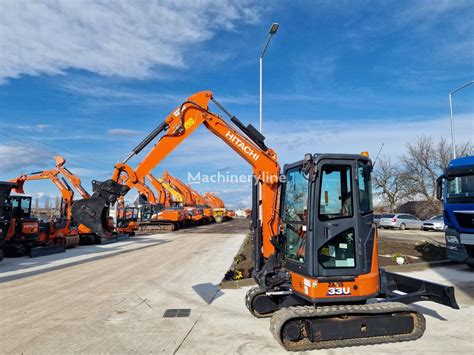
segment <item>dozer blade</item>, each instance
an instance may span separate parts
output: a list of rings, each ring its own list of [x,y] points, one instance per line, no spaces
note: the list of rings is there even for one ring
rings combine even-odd
[[[381,280],[382,292],[387,300],[388,301],[394,301],[406,304],[414,303],[420,301],[431,301],[456,309],[460,309],[456,301],[454,287],[439,284],[394,273],[387,272],[381,268]]]
[[[119,196],[123,196],[128,192],[129,188],[128,186],[119,184],[115,181],[110,179],[102,182],[96,181],[92,181],[93,189],[94,193],[90,199],[83,199],[75,202],[72,206],[71,212],[73,217],[78,223],[86,226],[92,230],[97,235],[101,237],[109,236],[112,231],[108,221],[108,208],[110,204],[115,202]]]
[[[394,302],[384,302],[364,305],[338,305],[317,307],[309,306],[303,306],[283,308],[273,314],[270,324],[270,329],[275,338],[286,350],[299,351],[379,344],[415,340],[422,336],[426,326],[424,316],[405,304]]]
[[[64,253],[66,251],[64,245],[50,245],[52,246],[47,246],[35,247],[31,248],[29,252],[29,255],[31,258],[44,256],[56,254],[60,253]]]

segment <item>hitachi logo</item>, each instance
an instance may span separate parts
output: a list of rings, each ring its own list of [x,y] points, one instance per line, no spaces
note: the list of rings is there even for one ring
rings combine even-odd
[[[243,141],[242,141],[237,137],[230,131],[229,130],[226,134],[226,138],[228,138],[232,143],[238,147],[246,154],[256,161],[259,157],[259,153],[258,155],[256,151],[255,153],[252,148],[248,146],[247,147]]]

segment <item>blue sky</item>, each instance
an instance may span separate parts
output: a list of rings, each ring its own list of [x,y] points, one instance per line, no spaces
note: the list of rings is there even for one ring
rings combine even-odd
[[[473,58],[474,48],[474,1],[278,1],[264,2],[230,1],[141,2],[45,1],[6,1],[0,4],[0,179],[10,179],[21,173],[51,168],[54,154],[60,153],[67,159],[69,168],[79,175],[89,190],[91,179],[103,180],[110,177],[114,163],[121,159],[176,106],[196,91],[209,90],[237,117],[258,127],[258,59],[271,22],[280,22],[280,28],[270,45],[264,61],[264,132],[267,144],[276,150],[282,163],[300,160],[305,152],[359,152],[368,149],[374,156],[381,144],[385,143],[383,154],[394,157],[403,153],[405,144],[422,134],[449,138],[448,92],[474,78]],[[154,170],[157,177],[165,169],[186,181],[188,172],[250,174],[250,168],[220,140],[202,128]],[[455,96],[456,136],[459,141],[473,140],[474,86]],[[250,204],[249,184],[195,184],[197,191],[216,191],[234,208]],[[27,186],[29,194],[56,195],[54,187],[49,182],[32,182]],[[130,161],[133,167],[140,161],[140,156]]]

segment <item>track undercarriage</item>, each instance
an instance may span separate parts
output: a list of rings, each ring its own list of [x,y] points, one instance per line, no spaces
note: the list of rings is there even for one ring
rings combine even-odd
[[[154,222],[150,222],[140,223],[139,228],[140,232],[153,233],[165,233],[174,231],[179,229],[179,224],[173,222],[161,221],[152,221]]]
[[[280,288],[268,291],[258,286],[248,290],[246,297],[246,306],[253,315],[258,318],[271,317],[270,324],[270,329],[274,337],[286,350],[296,351],[379,344],[415,340],[423,335],[425,328],[425,320],[423,315],[407,304],[419,301],[428,300],[448,306],[455,309],[459,308],[455,300],[453,288],[382,271],[382,292],[378,298],[351,303],[339,304],[335,298],[333,304],[324,303],[318,304],[312,303],[294,293],[289,289]]]

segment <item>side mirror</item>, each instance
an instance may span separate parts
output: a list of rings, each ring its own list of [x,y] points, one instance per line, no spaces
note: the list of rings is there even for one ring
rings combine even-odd
[[[443,200],[443,187],[444,175],[441,176],[437,178],[436,191],[436,198],[441,201]]]

